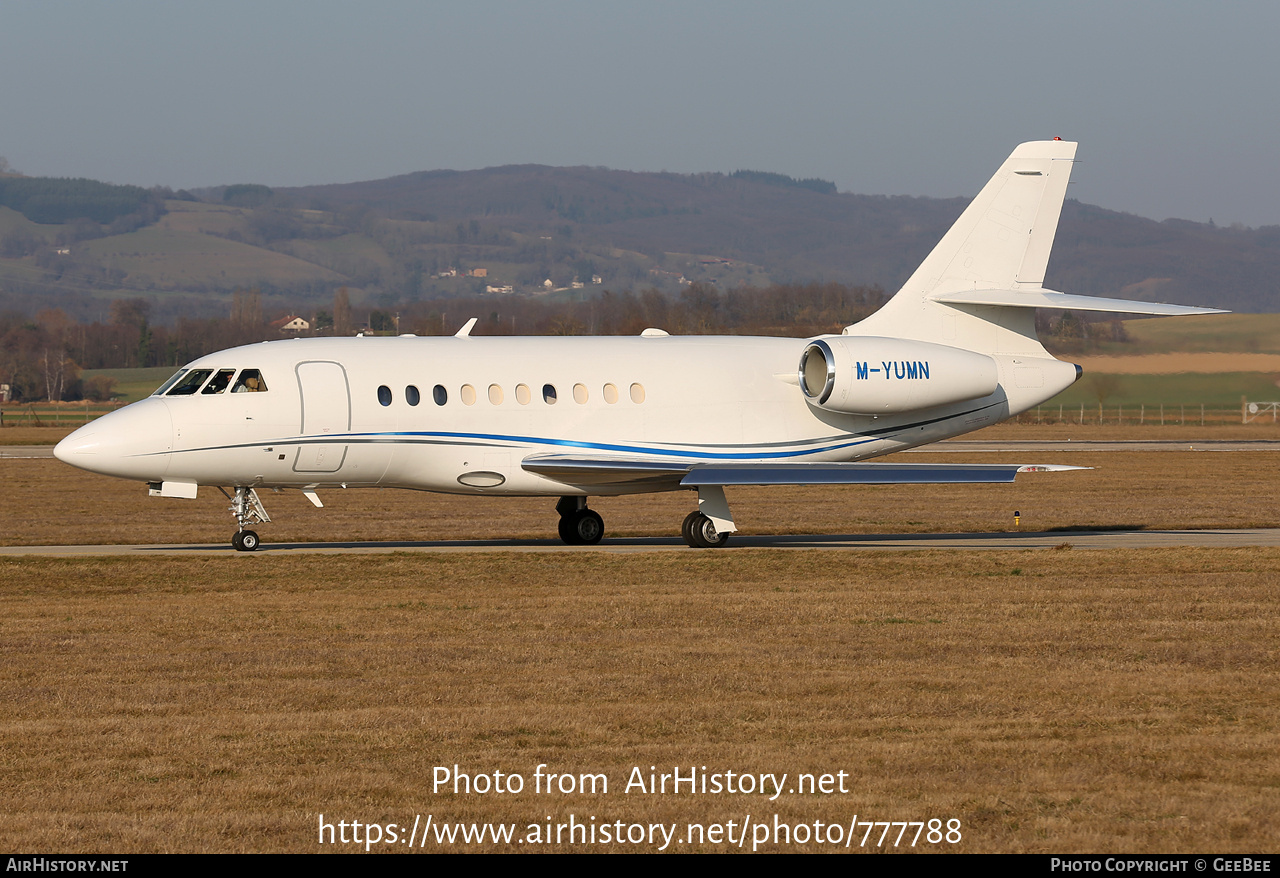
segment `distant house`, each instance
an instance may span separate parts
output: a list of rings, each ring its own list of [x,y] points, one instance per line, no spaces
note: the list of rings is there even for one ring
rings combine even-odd
[[[294,315],[290,315],[271,322],[271,328],[284,332],[303,332],[310,329],[310,323],[299,316]]]
[[[477,278],[487,278],[487,268],[476,268],[469,272],[470,276]]]
[[[591,283],[594,285],[600,285],[603,281],[601,276],[597,274],[592,275]]]
[[[512,285],[495,286],[496,285],[486,285],[486,292],[493,294],[509,294],[514,292],[514,289]]]
[[[553,281],[549,278],[543,282],[543,287],[547,290],[552,290],[554,286]]]

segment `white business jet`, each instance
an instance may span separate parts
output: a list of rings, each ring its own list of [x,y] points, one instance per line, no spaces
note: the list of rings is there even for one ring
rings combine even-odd
[[[605,527],[587,497],[685,489],[697,491],[697,507],[683,522],[682,535],[690,547],[720,547],[736,529],[723,488],[735,485],[1009,482],[1017,472],[1071,467],[1001,465],[877,464],[864,460],[981,429],[1048,400],[1078,379],[1081,368],[1052,358],[1035,336],[1035,308],[1161,315],[1212,313],[1207,309],[1069,295],[1041,288],[1077,146],[1057,139],[1019,145],[898,293],[878,313],[838,334],[813,338],[678,337],[650,328],[637,337],[470,337],[474,317],[454,337],[322,338],[275,341],[212,353],[185,366],[148,398],[87,424],[57,445],[57,458],[85,470],[146,482],[157,497],[196,498],[198,485],[217,486],[232,500],[236,550],[253,551],[260,543],[254,527],[270,520],[257,494],[260,489],[300,489],[317,508],[326,489],[392,487],[461,494],[558,497],[559,536],[570,545],[598,543]]]

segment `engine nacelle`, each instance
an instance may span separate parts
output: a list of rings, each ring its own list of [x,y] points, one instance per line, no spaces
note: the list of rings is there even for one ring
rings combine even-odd
[[[898,413],[985,397],[998,387],[998,366],[991,357],[962,349],[924,342],[876,337],[840,336],[814,340],[806,347],[799,364],[800,386],[809,403],[827,410],[853,414],[875,414]]]

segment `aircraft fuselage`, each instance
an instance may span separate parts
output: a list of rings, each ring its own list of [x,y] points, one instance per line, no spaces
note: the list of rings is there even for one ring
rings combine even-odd
[[[1049,399],[1076,379],[1074,366],[1049,358],[993,356],[1001,383],[986,397],[897,414],[843,414],[806,402],[797,374],[804,338],[666,337],[495,337],[299,339],[239,347],[200,358],[187,366],[185,374],[258,371],[266,390],[234,393],[229,377],[215,393],[212,379],[190,393],[152,396],[87,425],[59,445],[58,457],[85,469],[153,483],[266,487],[398,487],[450,493],[556,495],[588,492],[521,468],[529,455],[575,452],[653,460],[817,462],[860,460],[970,432]],[[858,369],[858,379],[909,392],[910,385],[941,378],[946,365],[917,357],[879,358]],[[590,487],[591,494],[620,494],[654,490],[648,483],[628,483]],[[1028,363],[1037,371],[1036,387],[1020,387],[1011,377]]]

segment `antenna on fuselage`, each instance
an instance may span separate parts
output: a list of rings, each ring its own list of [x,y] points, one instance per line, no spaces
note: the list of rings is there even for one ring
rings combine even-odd
[[[472,317],[467,321],[457,333],[455,333],[455,337],[460,338],[468,338],[472,329],[478,321],[478,317]]]

